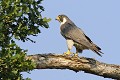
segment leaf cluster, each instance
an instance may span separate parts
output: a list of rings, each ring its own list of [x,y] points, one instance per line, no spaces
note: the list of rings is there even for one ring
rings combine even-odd
[[[41,14],[44,10],[44,8],[41,4],[42,0],[0,0],[0,80],[21,80],[23,79],[21,73],[22,71],[28,72],[34,68],[35,64],[30,60],[26,60],[25,58],[27,51],[20,48],[15,42],[16,39],[24,42],[29,40],[33,42],[34,42],[33,40],[28,37],[31,36],[37,36],[37,34],[41,32],[39,27],[49,28],[48,22],[51,20],[44,17],[43,18]]]
[[[7,35],[8,37],[8,35],[15,38],[15,39],[22,40],[24,42],[28,40],[29,40],[33,41],[27,36],[31,35],[36,36],[39,32],[40,34],[40,28],[39,30],[40,25],[42,27],[48,28],[49,27],[48,22],[51,20],[44,17],[44,18],[42,17],[41,12],[45,10],[44,9],[42,5],[41,7],[41,1],[43,0],[3,0],[1,1],[0,2],[0,17],[1,15],[0,20],[0,37],[1,37],[5,38],[3,39],[4,41]],[[3,31],[5,34],[2,35]]]
[[[25,58],[26,54],[26,50],[21,49],[21,48],[14,43],[14,40],[12,43],[7,46],[9,47],[3,48],[2,49],[0,52],[0,80],[22,80],[22,77],[21,72],[24,72],[22,71],[26,72],[26,71],[28,72],[34,68],[35,66],[35,64],[30,60],[26,60]]]

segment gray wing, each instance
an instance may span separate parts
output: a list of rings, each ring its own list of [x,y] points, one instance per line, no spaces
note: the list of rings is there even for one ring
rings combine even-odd
[[[65,24],[61,26],[61,33],[66,39],[70,39],[78,43],[87,47],[88,48],[90,48],[92,46],[90,42],[91,41],[92,42],[89,38],[87,39],[85,35],[81,29],[77,27],[76,26],[76,25],[68,23],[65,23]]]
[[[102,49],[99,47],[91,41],[91,39],[85,35],[83,31],[74,24],[66,23],[63,25],[61,25],[61,33],[66,39],[70,39],[77,43],[82,45],[86,47],[88,49],[90,49],[96,53],[100,56],[102,55],[100,53],[104,54],[100,51]]]

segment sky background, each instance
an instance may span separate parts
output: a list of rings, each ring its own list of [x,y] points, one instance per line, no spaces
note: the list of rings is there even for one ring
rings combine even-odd
[[[67,48],[65,39],[61,36],[60,31],[60,24],[59,22],[55,20],[56,16],[60,14],[64,14],[68,16],[74,23],[84,31],[86,35],[90,37],[92,41],[102,48],[102,52],[104,52],[103,58],[97,55],[93,52],[89,50],[83,51],[84,52],[78,56],[83,56],[87,57],[94,58],[99,61],[111,64],[120,64],[120,52],[119,54],[120,46],[119,48],[120,42],[120,0],[44,0],[42,3],[43,7],[44,5],[45,11],[41,14],[44,16],[52,19],[50,23],[49,24],[50,28],[46,29],[44,28],[40,28],[42,33],[40,34],[36,37],[31,37],[32,39],[36,41],[36,43],[32,43],[29,41],[25,43],[21,42],[17,42],[17,44],[21,46],[24,49],[28,49],[28,55],[35,54],[49,53],[53,53],[62,54],[62,53],[67,51]],[[45,69],[41,70],[35,70],[31,71],[31,74],[26,73],[22,73],[24,78],[29,77],[33,80],[111,80],[111,79],[100,77],[92,74],[84,73],[83,71],[76,73],[70,70],[63,70],[51,69],[53,70],[48,69]],[[72,52],[75,52],[75,48],[74,49],[73,47]]]

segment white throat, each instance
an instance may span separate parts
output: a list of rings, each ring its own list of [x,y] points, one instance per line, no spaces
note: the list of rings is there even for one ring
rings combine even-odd
[[[63,18],[63,22],[60,23],[60,25],[62,25],[67,21],[66,18]]]

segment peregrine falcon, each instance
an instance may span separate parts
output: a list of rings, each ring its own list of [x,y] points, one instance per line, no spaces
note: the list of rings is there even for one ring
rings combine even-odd
[[[89,49],[96,53],[100,56],[101,56],[101,52],[103,54],[100,50],[101,50],[101,48],[97,46],[97,45],[93,43],[89,37],[85,35],[85,33],[79,28],[65,15],[58,15],[56,19],[57,20],[60,22],[60,31],[62,36],[66,39],[68,50],[65,54],[68,55],[72,54],[71,53],[70,51],[74,45],[76,49],[76,51],[75,55],[79,56],[78,55],[78,53],[82,53],[83,50],[88,49],[89,51]]]

